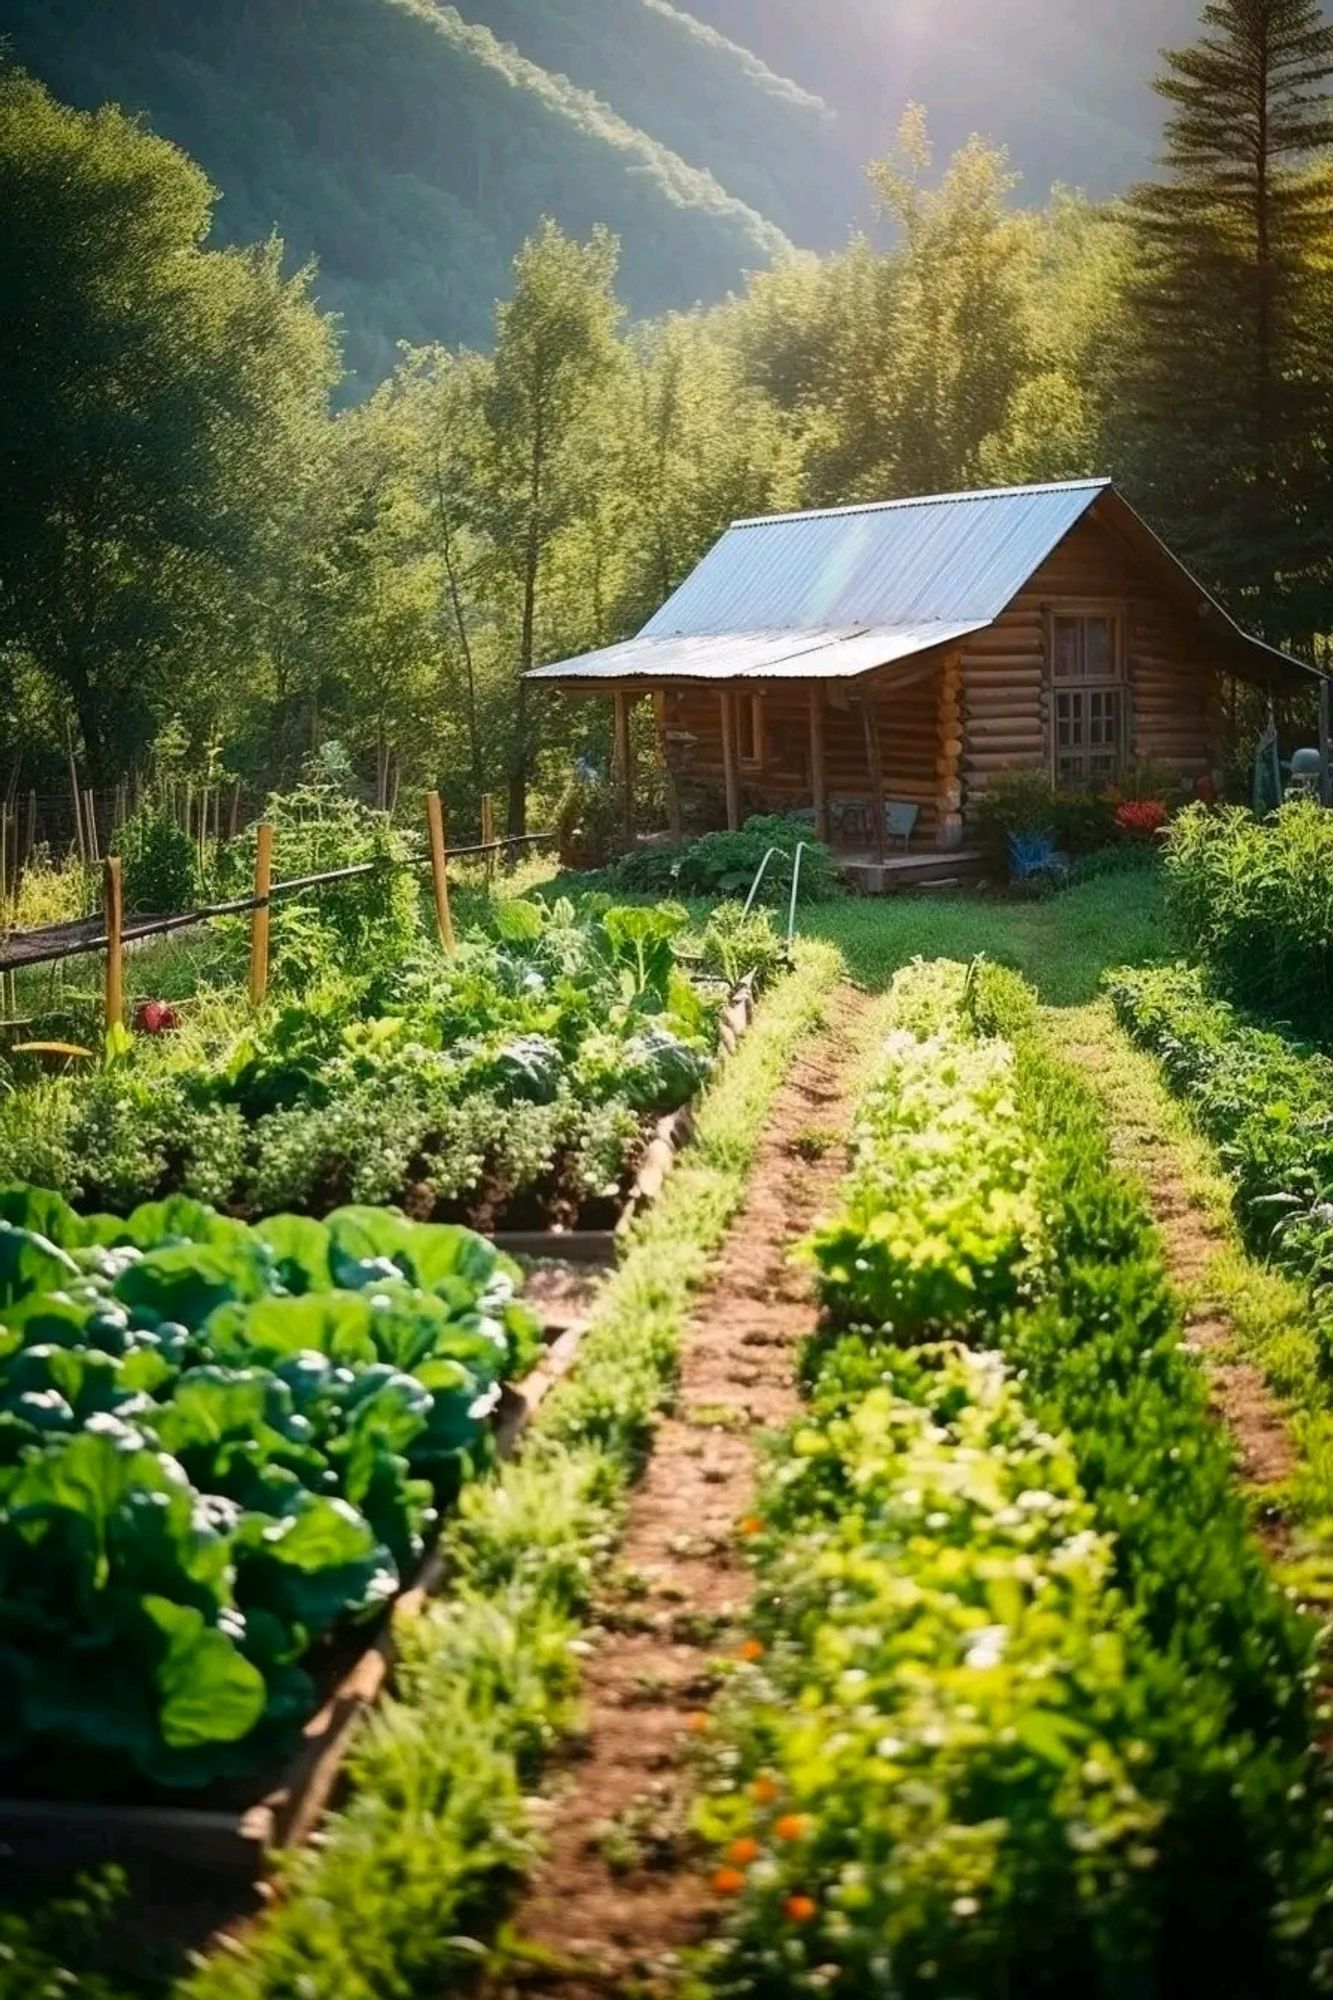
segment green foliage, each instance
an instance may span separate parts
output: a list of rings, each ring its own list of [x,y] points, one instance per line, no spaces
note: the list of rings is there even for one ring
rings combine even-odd
[[[0,71],[0,287],[14,305],[6,320],[4,362],[9,391],[0,425],[0,453],[12,471],[0,501],[0,580],[8,644],[30,658],[77,717],[90,766],[101,783],[120,775],[142,736],[152,736],[157,703],[200,714],[226,705],[228,671],[247,668],[256,633],[251,576],[300,503],[312,430],[335,372],[329,328],[310,302],[308,273],[285,279],[275,243],[249,252],[203,249],[215,195],[201,171],[183,155],[112,107],[90,116],[65,109],[8,62]]]
[[[1165,874],[1169,915],[1185,946],[1233,999],[1314,1036],[1327,1035],[1333,983],[1333,816],[1310,799],[1293,799],[1267,821],[1259,821],[1241,806],[1214,811],[1196,804],[1176,818],[1167,841]]]
[[[818,903],[832,894],[836,880],[830,854],[801,824],[780,815],[752,816],[739,831],[706,834],[679,849],[643,849],[618,861],[610,873],[614,886],[639,892],[736,897],[747,894],[768,849],[774,848],[757,900],[784,908],[790,897],[796,847],[805,844],[801,863],[800,900]]]
[[[1094,1990],[1174,1991],[1181,1980],[1292,1994],[1314,1990],[1326,1962],[1327,1839],[1308,1777],[1315,1721],[1308,1697],[1316,1634],[1291,1608],[1255,1544],[1141,1201],[1114,1166],[1104,1126],[1079,1081],[1047,1053],[1032,992],[1007,968],[921,964],[898,976],[890,999],[887,1068],[872,1081],[847,1194],[850,1214],[871,1159],[891,1179],[924,1128],[935,1136],[938,1229],[926,1253],[956,1261],[956,1289],[916,1318],[869,1300],[856,1333],[813,1350],[811,1405],[779,1442],[758,1514],[760,1663],[742,1670],[725,1713],[701,1825],[737,1865],[733,1911],[704,1966],[703,1992],[805,1993],[830,1983],[894,1993]],[[978,1070],[967,1054],[1004,1065],[1008,1097],[990,1116],[1028,1149],[1021,1234],[1031,1297],[981,1313],[971,1280],[986,1176],[974,1198]],[[904,1268],[913,1269],[913,1181],[885,1205]],[[880,1254],[867,1227],[865,1252],[842,1259],[852,1283]],[[903,1089],[904,1043],[924,1065]]]
[[[1007,872],[1010,863],[1009,842],[1016,835],[1049,834],[1061,854],[1079,857],[1109,845],[1116,839],[1115,797],[1105,794],[1059,789],[1047,774],[1037,771],[1017,771],[992,778],[978,803],[975,816],[978,836],[987,850],[992,866]]]
[[[731,989],[748,976],[757,992],[776,977],[786,961],[786,946],[768,909],[755,908],[747,917],[740,902],[724,902],[711,910],[701,940],[701,963],[703,970],[723,980]]]
[[[113,850],[122,859],[122,892],[127,912],[164,915],[197,908],[202,895],[198,846],[161,804],[151,801],[143,805],[117,828]]]
[[[322,1224],[282,1215],[257,1232],[186,1199],[149,1204],[126,1218],[80,1218],[48,1190],[0,1188],[0,1488],[7,1760],[33,1755],[88,1785],[137,1773],[159,1784],[194,1786],[279,1756],[315,1703],[301,1660],[336,1621],[377,1612],[420,1557],[439,1502],[451,1499],[478,1452],[503,1379],[526,1368],[537,1349],[538,1325],[515,1299],[516,1270],[485,1241],[462,1230],[413,1224],[375,1209],[342,1209]]]
[[[853,1165],[838,1213],[812,1237],[822,1305],[831,1325],[881,1328],[910,1343],[930,1331],[962,1329],[981,1323],[1019,1298],[1039,1243],[1031,1153],[1014,1104],[1011,1053],[1000,1043],[965,1044],[956,1031],[922,1032],[923,1023],[946,1018],[961,1002],[963,970],[920,962],[899,974],[891,987],[894,1027],[881,1051],[875,1082],[862,1100],[853,1135]]]
[[[1333,371],[1324,334],[1329,309],[1328,236],[1333,196],[1325,150],[1333,140],[1333,29],[1314,0],[1212,0],[1203,10],[1204,33],[1189,47],[1168,51],[1156,86],[1168,104],[1163,177],[1135,189],[1129,207],[1136,261],[1117,342],[1121,355],[1115,392],[1131,420],[1132,476],[1151,515],[1169,524],[1175,543],[1273,639],[1308,647],[1326,627],[1331,561],[1329,467],[1308,447],[1333,408]]]
[[[673,1387],[677,1346],[689,1312],[740,1202],[767,1109],[796,1049],[814,1028],[837,962],[829,948],[806,946],[792,978],[766,999],[754,1027],[701,1106],[695,1140],[651,1210],[635,1225],[628,1253],[603,1290],[574,1375],[544,1404],[524,1460],[466,1489],[446,1546],[457,1589],[404,1630],[400,1698],[383,1706],[352,1754],[352,1796],[287,1871],[286,1888],[234,1952],[217,1953],[182,1984],[182,2000],[280,2000],[297,1986],[314,2000],[367,2000],[466,1983],[475,1975],[479,1937],[534,1852],[529,1802],[540,1756],[570,1723],[581,1617],[604,1576],[624,1494]]]
[[[79,1876],[66,1894],[52,1898],[35,1911],[0,1909],[0,2000],[66,2000],[74,1993],[82,2000],[124,2000],[123,1993],[97,1970],[102,1934],[115,1915],[125,1890],[122,1879],[113,1872],[101,1877]]]
[[[1173,1088],[1184,1098],[1201,1127],[1216,1141],[1233,1186],[1238,1222],[1253,1248],[1328,1286],[1333,1280],[1333,1058],[1244,1021],[1229,1004],[1210,995],[1197,969],[1178,966],[1139,970],[1124,968],[1108,976],[1106,986],[1120,1020],[1134,1039],[1157,1055]],[[1326,1310],[1322,1318],[1333,1330],[1333,1312]]]
[[[500,902],[495,917],[501,937],[473,936],[452,960],[412,944],[420,929],[417,889],[383,817],[306,789],[306,818],[285,802],[278,851],[311,868],[374,854],[375,874],[323,892],[327,900],[298,927],[274,925],[281,979],[301,997],[280,997],[250,1019],[226,994],[201,1020],[167,1036],[136,1035],[121,1054],[86,1073],[36,1077],[14,1058],[16,1088],[0,1098],[0,1173],[56,1187],[83,1205],[119,1208],[178,1189],[252,1216],[293,1208],[318,1214],[347,1202],[401,1202],[417,1215],[497,1226],[508,1216],[568,1223],[622,1197],[649,1120],[695,1097],[712,1069],[720,995],[698,990],[685,969],[687,913],[673,906],[606,908],[577,921],[569,903]],[[750,925],[731,947],[740,973],[772,961],[772,932]]]

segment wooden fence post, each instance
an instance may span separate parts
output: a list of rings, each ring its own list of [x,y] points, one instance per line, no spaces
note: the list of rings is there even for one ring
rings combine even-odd
[[[25,843],[25,860],[29,860],[37,843],[37,794],[35,789],[30,789],[28,794],[26,838]]]
[[[257,828],[256,851],[253,894],[259,906],[252,912],[249,993],[252,1006],[258,1008],[265,1000],[268,984],[270,917],[269,898],[271,883],[273,832],[271,824],[261,823]]]
[[[426,797],[427,814],[432,874],[439,941],[445,952],[451,956],[456,946],[449,903],[444,811],[439,791],[430,791]]]
[[[108,1031],[118,1025],[123,1025],[124,1000],[123,977],[123,909],[121,859],[113,856],[103,862],[103,887],[105,930],[107,939],[105,965],[105,1024]]]
[[[1321,802],[1327,807],[1333,807],[1333,682],[1325,676],[1320,687],[1319,730],[1321,757]]]
[[[481,839],[483,844],[489,848],[494,841],[494,820],[492,795],[484,794],[481,800]],[[485,871],[488,884],[493,881],[495,870],[495,856],[493,852],[487,852],[485,856]]]

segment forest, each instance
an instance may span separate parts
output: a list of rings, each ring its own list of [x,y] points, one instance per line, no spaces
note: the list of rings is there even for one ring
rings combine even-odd
[[[60,794],[72,757],[85,782],[104,789],[150,771],[263,791],[324,745],[340,745],[371,795],[439,784],[468,825],[484,792],[507,795],[511,830],[551,809],[580,753],[606,763],[603,715],[525,699],[522,670],[632,633],[737,514],[1082,474],[1108,473],[1239,617],[1277,644],[1317,656],[1333,630],[1333,109],[1333,33],[1311,0],[1280,0],[1280,33],[1260,35],[1241,0],[1215,0],[1194,43],[1164,57],[1157,85],[1166,112],[1155,176],[1104,202],[1065,192],[1028,207],[1003,145],[977,136],[937,161],[925,111],[913,106],[865,180],[874,226],[824,255],[795,251],[717,183],[688,182],[716,225],[773,256],[719,304],[672,312],[644,296],[643,273],[692,256],[696,238],[663,234],[666,155],[637,161],[618,205],[589,181],[581,226],[541,221],[508,269],[467,270],[470,345],[412,344],[413,312],[391,373],[358,402],[341,400],[351,328],[323,310],[322,279],[228,193],[221,241],[215,182],[169,139],[119,109],[75,110],[13,60],[0,78],[0,281],[7,299],[0,457],[14,471],[0,495],[0,773],[15,793]],[[344,0],[346,33],[321,38],[319,59],[344,79],[343,172],[358,179],[355,0]],[[226,17],[236,76],[272,78],[274,18],[243,6]],[[487,64],[524,62],[477,27],[403,0],[425,47],[485,48]],[[396,241],[367,228],[361,285],[426,282]],[[139,6],[104,20],[105,89],[116,88],[116,48],[143,37]],[[475,94],[467,149],[474,173],[505,131]],[[219,59],[219,28],[201,13],[179,82]],[[248,86],[228,127],[239,158],[269,111]],[[820,113],[756,63],[754,86],[797,121]],[[698,204],[673,210],[680,230],[698,228]],[[464,281],[442,256],[429,282]],[[494,0],[497,33],[515,23]]]

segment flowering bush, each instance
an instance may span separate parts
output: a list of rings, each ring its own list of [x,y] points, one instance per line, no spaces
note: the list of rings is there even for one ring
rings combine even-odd
[[[1159,799],[1125,800],[1115,810],[1115,824],[1119,832],[1132,838],[1145,839],[1153,837],[1167,822],[1168,815],[1166,805]]]

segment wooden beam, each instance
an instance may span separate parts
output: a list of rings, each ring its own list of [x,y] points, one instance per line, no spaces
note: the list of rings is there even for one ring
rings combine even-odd
[[[630,697],[624,690],[617,690],[613,696],[614,724],[614,769],[621,796],[623,841],[627,849],[634,845],[634,795],[632,750],[630,730]]]
[[[256,848],[253,884],[253,895],[257,905],[251,916],[251,950],[249,980],[249,994],[251,1005],[257,1009],[264,1003],[268,989],[270,921],[269,895],[271,885],[273,830],[271,823],[261,822],[256,829]]]
[[[875,857],[881,865],[885,859],[886,843],[885,807],[886,803],[882,756],[877,714],[873,696],[862,695],[861,704],[868,768],[871,780]]]
[[[122,931],[123,927],[122,866],[120,858],[111,856],[103,862],[105,935],[107,939],[105,966],[104,997],[105,1025],[108,1031],[123,1024],[124,1004]]]
[[[740,827],[740,778],[737,747],[736,697],[730,689],[723,688],[720,692],[723,755],[728,829],[734,831]]]
[[[809,689],[811,782],[816,836],[821,842],[827,843],[829,838],[829,823],[825,755],[825,704],[823,682],[813,681]]]

